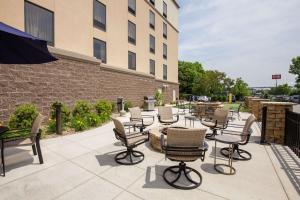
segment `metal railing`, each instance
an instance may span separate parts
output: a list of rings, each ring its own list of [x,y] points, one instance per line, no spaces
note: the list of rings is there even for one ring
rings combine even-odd
[[[284,142],[300,159],[300,114],[287,110],[286,109],[285,124],[285,133]]]

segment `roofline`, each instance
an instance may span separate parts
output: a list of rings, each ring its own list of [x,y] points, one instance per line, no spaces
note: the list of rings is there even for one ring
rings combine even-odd
[[[176,5],[179,10],[180,6],[177,1],[178,0],[173,0],[174,4]]]

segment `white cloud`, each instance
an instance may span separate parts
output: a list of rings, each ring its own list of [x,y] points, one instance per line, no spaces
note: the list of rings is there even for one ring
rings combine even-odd
[[[185,0],[181,2],[180,27],[180,59],[184,60],[199,61],[203,63],[206,68],[215,69],[225,72],[234,78],[241,77],[247,81],[252,86],[264,86],[272,85],[271,74],[276,73],[282,73],[283,77],[282,83],[286,82],[293,84],[295,77],[287,73],[291,58],[300,54],[300,14],[299,10],[300,4],[300,0],[240,0],[236,1],[232,0]]]

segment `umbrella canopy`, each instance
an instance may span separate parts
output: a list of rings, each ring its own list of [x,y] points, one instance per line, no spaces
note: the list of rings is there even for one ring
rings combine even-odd
[[[49,62],[58,60],[50,54],[47,47],[47,42],[39,39],[29,34],[19,30],[0,22],[0,63],[5,64],[37,64]]]

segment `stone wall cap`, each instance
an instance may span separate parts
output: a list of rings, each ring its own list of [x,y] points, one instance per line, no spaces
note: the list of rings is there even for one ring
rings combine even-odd
[[[261,102],[262,104],[267,105],[281,105],[286,106],[284,105],[288,106],[297,105],[296,103],[288,102]]]
[[[256,99],[252,99],[252,101],[270,101],[270,99],[258,99],[254,98]]]
[[[99,64],[101,63],[101,60],[97,59],[98,58],[88,56],[74,52],[62,49],[49,46],[48,47],[49,52],[55,56],[72,60],[84,62],[88,63]]]

